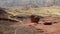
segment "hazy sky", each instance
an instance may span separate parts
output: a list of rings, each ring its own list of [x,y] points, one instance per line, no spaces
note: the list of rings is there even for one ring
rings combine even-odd
[[[29,6],[29,5],[42,5],[45,6],[45,5],[53,5],[54,4],[54,0],[0,0],[0,5],[1,7],[26,6],[27,5]],[[60,4],[59,2],[60,2],[60,0],[55,0],[55,1],[57,1],[55,2],[56,4]],[[56,2],[57,2],[57,3]]]

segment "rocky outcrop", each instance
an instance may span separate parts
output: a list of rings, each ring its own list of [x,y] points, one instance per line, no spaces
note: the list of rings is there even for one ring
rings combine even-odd
[[[19,22],[18,21],[13,19],[9,16],[11,16],[11,14],[7,13],[4,8],[0,8],[0,24],[4,24],[6,25],[9,24],[7,25],[12,24],[15,22]]]

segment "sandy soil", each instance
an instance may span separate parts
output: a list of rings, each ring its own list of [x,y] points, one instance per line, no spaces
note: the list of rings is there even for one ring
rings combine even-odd
[[[20,27],[25,27],[26,29],[28,29],[27,31],[29,31],[27,32],[28,33],[28,32],[31,32],[31,34],[59,34],[60,33],[60,19],[56,17],[45,17],[39,21],[39,24],[36,24],[36,23],[31,23],[31,21],[30,18],[27,18],[27,19],[23,19],[23,21],[20,22],[20,23],[16,23],[12,25],[9,25],[9,27],[17,28],[15,30],[16,30],[16,34],[21,34],[19,32]],[[30,31],[30,29],[34,28],[35,29]],[[35,31],[35,33],[34,32],[31,32],[31,31]],[[23,32],[23,31],[20,31],[20,32]],[[25,30],[22,28],[23,30]],[[26,32],[24,34],[26,34]],[[29,28],[31,28],[29,29]],[[17,32],[18,31],[18,32]],[[23,33],[22,34],[23,34]]]

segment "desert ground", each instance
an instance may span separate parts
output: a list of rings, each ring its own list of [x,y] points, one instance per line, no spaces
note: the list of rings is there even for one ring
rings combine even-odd
[[[60,34],[60,6],[51,6],[53,7],[48,7],[34,8],[14,8],[16,7],[6,9],[4,8],[0,8],[0,34]],[[38,23],[32,22],[31,21],[30,15],[31,16],[32,15],[39,16],[40,19]],[[42,17],[43,17],[43,18],[42,19]]]

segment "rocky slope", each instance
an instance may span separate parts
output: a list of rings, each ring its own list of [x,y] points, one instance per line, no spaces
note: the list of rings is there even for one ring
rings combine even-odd
[[[0,8],[0,34],[60,34],[60,13],[59,15],[60,11],[60,7],[56,6],[57,7],[52,6],[54,7],[48,7],[34,8],[10,8],[4,9],[6,8]],[[32,23],[31,22],[30,17],[31,15],[35,15],[41,17],[42,16],[44,18],[40,19],[40,20],[38,24]]]

